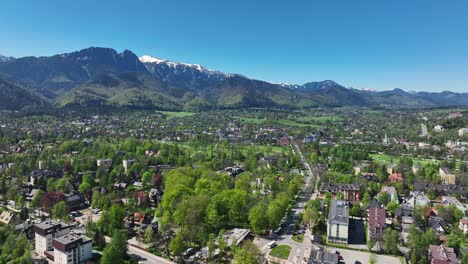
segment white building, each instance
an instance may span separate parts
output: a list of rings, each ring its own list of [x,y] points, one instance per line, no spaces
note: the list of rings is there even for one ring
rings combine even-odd
[[[132,165],[133,164],[137,162],[137,160],[133,159],[131,160],[123,160],[122,162],[124,169],[124,170],[126,174],[128,170]]]
[[[106,167],[110,167],[112,164],[112,160],[110,159],[98,159],[97,162],[97,167],[105,166]]]
[[[468,128],[462,128],[458,130],[458,135],[461,137],[465,136],[463,135],[468,135]]]
[[[347,202],[338,200],[332,200],[331,202],[329,214],[328,218],[327,233],[328,242],[333,243],[347,244],[348,242],[349,213],[349,208]]]
[[[44,222],[34,225],[35,239],[35,251],[41,256],[49,259],[49,263],[64,264],[80,264],[92,258],[92,240],[84,236],[72,233],[71,226],[62,223],[49,220]]]
[[[435,127],[434,125],[434,131],[436,132],[440,132],[444,131],[444,127],[440,125],[436,125]]]
[[[41,256],[46,256],[46,252],[53,250],[52,242],[54,238],[68,234],[72,228],[70,226],[60,222],[57,222],[50,220],[37,224],[35,224],[33,228],[35,233],[35,251]]]
[[[53,239],[54,257],[54,264],[78,264],[83,263],[88,260],[92,258],[92,240],[84,236],[79,235],[75,234],[70,234]]]

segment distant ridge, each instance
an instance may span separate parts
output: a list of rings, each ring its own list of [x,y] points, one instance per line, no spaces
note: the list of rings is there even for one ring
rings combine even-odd
[[[306,83],[302,85],[290,84],[277,84],[252,79],[236,74],[229,74],[207,68],[197,64],[174,62],[148,55],[138,57],[128,49],[120,53],[110,48],[91,47],[83,50],[46,57],[31,57],[15,58],[0,56],[0,79],[8,80],[9,85],[0,87],[2,93],[14,99],[19,96],[15,92],[25,88],[32,101],[36,99],[40,105],[46,97],[48,102],[56,107],[71,107],[75,108],[86,107],[111,107],[183,110],[201,110],[225,108],[268,107],[294,109],[316,107],[358,106],[375,107],[408,108],[451,106],[468,106],[468,93],[444,92],[440,93],[418,92],[407,92],[398,88],[387,91],[377,91],[370,89],[359,89],[347,88],[331,80]]]

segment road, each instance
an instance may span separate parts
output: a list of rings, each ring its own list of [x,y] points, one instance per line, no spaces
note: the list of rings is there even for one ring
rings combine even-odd
[[[292,240],[292,236],[295,228],[295,224],[299,221],[299,213],[303,212],[306,204],[311,199],[314,187],[316,183],[316,178],[311,167],[304,157],[297,143],[293,142],[292,145],[292,149],[293,153],[298,154],[301,162],[305,169],[304,178],[304,184],[296,203],[287,219],[285,223],[283,223],[281,232],[265,237],[258,237],[253,240],[266,256],[268,256],[270,251],[267,244],[272,241],[277,241],[278,246],[283,244],[291,246],[291,252],[288,259],[288,263],[293,263],[297,264],[302,263],[310,257],[311,243],[309,237],[311,231],[307,230],[305,231],[303,244]]]

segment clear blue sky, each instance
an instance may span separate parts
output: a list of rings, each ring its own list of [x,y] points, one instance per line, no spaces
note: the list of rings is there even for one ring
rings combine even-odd
[[[17,57],[31,55],[49,55],[77,50],[91,46],[112,47],[119,51],[130,49],[140,56],[146,54],[177,61],[201,64],[209,68],[274,82],[300,83],[329,79],[334,80],[346,86],[375,88],[380,90],[398,87],[408,90],[440,91],[445,90],[468,92],[468,0],[394,0],[390,1],[370,0],[305,0],[301,1],[259,0],[188,0],[184,1],[174,0],[100,1],[94,0],[15,0],[0,2],[0,53]]]

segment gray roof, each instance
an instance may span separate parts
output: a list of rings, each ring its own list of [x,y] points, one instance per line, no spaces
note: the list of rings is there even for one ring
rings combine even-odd
[[[347,202],[340,200],[332,200],[330,206],[328,221],[331,224],[349,225],[349,208]]]

